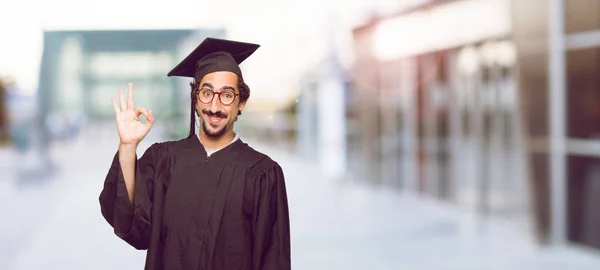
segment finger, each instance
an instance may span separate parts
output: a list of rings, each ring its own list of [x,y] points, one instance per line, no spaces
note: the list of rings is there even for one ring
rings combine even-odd
[[[154,118],[152,114],[152,113],[151,109],[148,113],[147,119],[146,121],[146,125],[151,126],[152,126],[154,122]]]
[[[130,82],[129,84],[129,88],[127,104],[127,109],[133,109],[134,99],[134,94],[133,83]]]
[[[143,113],[140,111],[140,107],[138,107],[134,109],[135,116],[139,118],[139,116]]]
[[[117,104],[116,99],[117,98],[112,97],[112,103],[117,116],[119,115],[120,111],[119,105]]]
[[[121,87],[119,87],[119,93],[120,103],[120,107],[121,111],[125,111],[126,109],[126,103],[123,91]]]
[[[148,117],[148,110],[146,108],[139,106],[135,109],[136,116],[137,115],[139,116],[141,114],[142,114],[146,117]]]

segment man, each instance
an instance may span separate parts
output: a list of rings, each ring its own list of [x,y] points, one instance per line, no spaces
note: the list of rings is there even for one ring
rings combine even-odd
[[[133,87],[130,83],[128,98],[119,90],[120,105],[113,99],[120,144],[107,175],[99,198],[102,215],[114,229],[115,234],[137,249],[147,250],[145,270],[241,269],[260,270],[272,269],[283,270],[291,268],[289,219],[287,198],[283,172],[279,164],[245,144],[233,130],[234,124],[249,98],[249,87],[244,83],[239,64],[257,50],[259,45],[221,39],[207,38],[188,56],[167,75],[195,78],[191,84],[191,111],[190,134],[186,139],[152,144],[138,161],[136,155],[137,146],[150,130],[154,122],[152,111],[142,107],[133,108]],[[196,135],[195,129],[195,116],[200,117],[201,127]],[[141,114],[147,118],[145,124],[138,120]]]

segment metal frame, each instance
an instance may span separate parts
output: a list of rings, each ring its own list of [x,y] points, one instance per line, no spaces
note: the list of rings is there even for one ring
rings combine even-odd
[[[567,231],[566,194],[566,159],[565,98],[566,94],[565,87],[566,68],[565,59],[566,49],[565,26],[565,4],[564,0],[551,0],[549,4],[549,29],[548,33],[549,51],[549,91],[550,145],[549,143],[550,151],[549,159],[550,164],[551,200],[552,217],[551,222],[551,240],[554,244],[561,245],[566,243]]]
[[[591,48],[600,47],[600,30],[595,30],[591,31],[587,31],[570,34],[566,37],[566,49],[569,50],[584,49]]]
[[[600,140],[569,138],[566,132],[566,73],[566,53],[570,51],[600,47],[600,30],[584,31],[565,35],[565,0],[551,0],[549,7],[549,79],[550,99],[549,114],[551,123],[550,134],[550,164],[552,220],[551,238],[554,244],[563,245],[568,245],[567,232],[567,211],[566,207],[567,201],[567,155],[572,155],[592,157],[600,157]]]
[[[418,159],[417,152],[418,146],[415,144],[418,142],[417,125],[416,87],[418,81],[416,68],[417,60],[413,57],[401,59],[401,89],[407,89],[402,94],[403,125],[401,128],[405,133],[403,136],[402,148],[404,153],[402,159],[405,162],[401,165],[404,171],[403,176],[403,189],[409,193],[418,191],[419,184],[418,181]]]
[[[566,139],[566,153],[580,156],[595,157],[600,157],[600,140],[592,139]]]

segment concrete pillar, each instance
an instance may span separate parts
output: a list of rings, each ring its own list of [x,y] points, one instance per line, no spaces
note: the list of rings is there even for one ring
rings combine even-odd
[[[319,163],[326,176],[334,178],[342,177],[346,171],[346,128],[345,105],[345,91],[343,83],[340,77],[335,74],[331,74],[324,77],[319,84],[318,89],[317,107],[319,123],[318,124],[318,139]]]

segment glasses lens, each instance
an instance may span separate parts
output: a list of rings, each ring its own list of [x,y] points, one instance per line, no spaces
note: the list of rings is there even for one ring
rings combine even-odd
[[[208,103],[212,101],[214,94],[211,90],[206,89],[202,89],[199,94],[199,98],[201,102],[206,103]]]
[[[220,99],[223,104],[227,105],[231,104],[234,100],[235,96],[235,93],[231,91],[224,91],[220,93]]]

